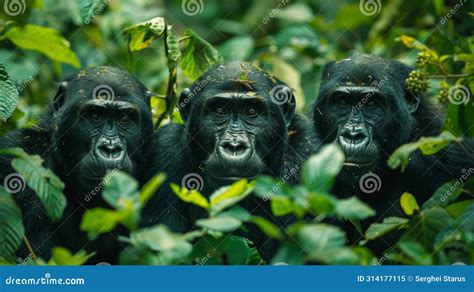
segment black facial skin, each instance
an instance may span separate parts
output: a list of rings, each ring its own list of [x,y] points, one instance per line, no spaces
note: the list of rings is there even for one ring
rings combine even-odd
[[[402,63],[369,55],[357,55],[347,59],[329,63],[324,67],[320,89],[313,111],[313,119],[317,133],[324,143],[338,143],[346,157],[344,167],[337,178],[333,192],[340,197],[346,197],[356,195],[377,210],[377,217],[366,221],[365,227],[382,217],[395,216],[403,216],[399,206],[399,199],[403,192],[409,192],[415,195],[420,205],[430,197],[439,186],[451,179],[458,179],[462,174],[462,170],[474,167],[473,153],[474,145],[473,140],[467,140],[461,144],[450,145],[435,155],[425,156],[416,151],[410,159],[410,164],[404,173],[388,168],[387,159],[401,145],[417,140],[423,136],[434,136],[440,133],[443,117],[442,112],[421,94],[416,94],[408,91],[405,86],[405,81],[412,69]],[[362,177],[370,173],[375,174],[380,178],[379,189],[369,193],[361,189]],[[393,240],[386,238],[384,242],[376,242],[372,248],[377,253],[381,253]],[[344,227],[349,234],[353,233],[353,227],[348,225]]]
[[[65,184],[64,192],[67,198],[67,206],[64,212],[62,221],[54,225],[45,214],[35,194],[29,189],[17,194],[16,198],[22,208],[27,236],[36,253],[45,259],[49,258],[52,245],[65,246],[74,252],[80,250],[88,241],[85,234],[79,230],[80,221],[86,208],[101,207],[108,207],[101,197],[100,193],[92,193],[97,188],[109,170],[119,169],[132,175],[143,184],[145,166],[149,157],[150,147],[149,139],[153,132],[153,127],[149,103],[150,93],[144,85],[124,71],[111,67],[102,67],[83,70],[65,79],[60,85],[50,107],[37,128],[20,130],[9,134],[0,141],[1,147],[23,147],[28,153],[40,155],[45,161],[45,166],[52,169]],[[97,255],[92,259],[91,263],[103,261],[114,263],[122,247],[113,236],[105,235],[88,245],[86,249],[97,251]],[[0,161],[2,168],[0,178],[13,172],[10,166],[10,159],[2,157]],[[25,249],[20,252],[28,253]]]
[[[304,117],[295,112],[295,99],[290,89],[283,83],[267,73],[248,63],[232,62],[212,68],[200,77],[190,88],[183,91],[180,97],[179,108],[185,125],[170,124],[161,128],[156,135],[154,148],[159,149],[150,175],[160,172],[168,173],[168,181],[164,185],[174,182],[181,185],[185,176],[191,173],[201,176],[203,181],[201,193],[208,196],[216,189],[242,178],[251,179],[263,174],[286,178],[289,183],[298,183],[301,165],[311,153],[315,152],[319,145],[310,122]],[[195,220],[204,215],[199,208],[182,202],[167,188],[161,188],[145,207],[143,227],[165,222],[172,230],[183,232],[193,229]],[[269,204],[252,195],[240,204],[254,214],[265,217],[282,227],[290,221],[272,217]],[[269,242],[256,228],[243,236],[250,238],[261,249],[262,255],[268,259],[276,252],[276,242]],[[272,100],[271,92],[278,85],[287,102],[277,103]]]

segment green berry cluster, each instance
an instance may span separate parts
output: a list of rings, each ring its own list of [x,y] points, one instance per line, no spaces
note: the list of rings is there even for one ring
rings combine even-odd
[[[425,72],[421,70],[415,70],[410,73],[408,78],[406,80],[407,87],[409,91],[416,92],[423,92],[427,91],[429,85],[428,80],[428,74]]]
[[[429,63],[433,61],[433,57],[431,53],[427,51],[420,51],[417,56],[416,61],[416,66],[419,67],[423,67],[425,66]]]
[[[439,102],[445,104],[449,103],[449,89],[450,89],[449,85],[445,82],[441,82],[440,85],[440,89],[436,97]]]

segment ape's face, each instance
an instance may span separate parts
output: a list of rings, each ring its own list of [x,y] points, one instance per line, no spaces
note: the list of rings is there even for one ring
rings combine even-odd
[[[285,116],[279,105],[272,102],[269,95],[272,87],[258,82],[256,72],[250,73],[247,80],[249,86],[243,85],[236,81],[239,77],[239,67],[232,63],[227,67],[223,66],[227,73],[221,74],[227,79],[215,84],[209,84],[194,98],[188,119],[188,127],[191,147],[194,156],[205,177],[205,183],[208,187],[213,188],[229,184],[236,180],[244,178],[251,179],[263,173],[273,175],[280,175],[283,164],[283,154],[286,148],[288,136]],[[263,74],[259,73],[258,77],[263,78]],[[216,73],[212,71],[208,74]]]
[[[346,157],[345,164],[346,168],[359,170],[363,172],[372,171],[385,167],[387,158],[401,144],[406,143],[412,132],[414,123],[413,113],[417,108],[417,100],[411,100],[407,97],[403,87],[404,81],[399,78],[393,64],[386,60],[357,57],[352,60],[345,60],[339,63],[332,63],[326,69],[325,73],[327,77],[323,80],[314,113],[315,119],[315,125],[326,143],[336,142],[344,152]]]
[[[59,141],[59,151],[62,155],[61,160],[67,176],[83,186],[88,186],[92,183],[100,182],[108,171],[116,169],[135,175],[142,167],[143,154],[145,147],[146,139],[151,133],[152,124],[150,111],[146,101],[146,90],[140,90],[143,86],[125,76],[120,76],[113,75],[112,79],[95,80],[91,78],[89,80],[75,79],[66,84],[62,96],[64,103],[57,111],[58,121],[58,131],[55,138]]]

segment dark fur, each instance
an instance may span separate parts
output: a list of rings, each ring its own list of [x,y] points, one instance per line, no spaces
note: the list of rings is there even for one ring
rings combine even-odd
[[[119,243],[116,237],[120,232],[112,234],[105,234],[89,244],[85,233],[79,230],[80,221],[86,208],[101,207],[110,207],[101,199],[100,194],[95,195],[88,203],[84,201],[84,196],[97,186],[100,181],[95,184],[87,183],[81,178],[81,174],[74,170],[72,155],[81,149],[82,145],[68,145],[68,140],[79,132],[67,131],[74,123],[81,123],[80,119],[74,120],[77,106],[85,101],[90,100],[89,91],[101,84],[105,84],[113,88],[117,99],[130,101],[139,109],[141,114],[140,125],[142,134],[137,145],[128,145],[127,150],[132,162],[130,172],[142,185],[144,166],[148,164],[149,148],[148,139],[152,136],[153,128],[149,103],[150,95],[144,85],[124,71],[111,67],[102,67],[95,69],[87,69],[66,78],[60,86],[56,95],[41,120],[38,126],[32,129],[22,129],[11,133],[0,140],[0,148],[13,147],[20,147],[30,154],[40,155],[44,160],[44,166],[51,169],[65,184],[64,192],[67,198],[67,206],[60,222],[54,223],[47,217],[40,201],[33,191],[28,188],[13,196],[21,207],[27,237],[36,255],[46,259],[50,258],[53,245],[64,246],[74,252],[84,248],[88,251],[97,251],[96,255],[90,262],[115,262],[117,255],[124,245]],[[10,165],[11,157],[0,157],[0,178],[15,172]],[[24,258],[29,252],[24,245],[18,254]],[[83,138],[88,141],[93,134],[88,132]]]
[[[238,92],[245,90],[229,80],[239,79],[241,65],[247,71],[249,83],[253,90],[264,96],[268,103],[270,98],[269,93],[273,87],[282,82],[261,71],[255,67],[245,63],[231,63],[208,70],[191,88],[188,92],[195,93],[187,104],[182,103],[185,97],[181,96],[181,105],[180,109],[186,125],[169,124],[161,128],[156,134],[154,149],[159,149],[151,174],[159,172],[164,172],[168,174],[168,180],[158,193],[153,197],[145,208],[143,225],[147,226],[159,223],[165,223],[174,231],[184,232],[193,229],[194,221],[205,214],[198,208],[182,202],[167,188],[170,182],[180,184],[185,174],[196,173],[204,177],[204,188],[201,193],[209,196],[215,188],[207,183],[206,175],[200,168],[202,161],[197,150],[192,148],[194,136],[189,131],[200,129],[193,129],[195,119],[199,119],[201,97],[218,88],[224,88]],[[272,109],[272,116],[273,122],[269,131],[275,131],[282,142],[275,144],[261,142],[257,147],[269,147],[272,151],[264,158],[266,169],[263,173],[280,177],[288,178],[288,183],[295,183],[299,181],[299,172],[303,163],[309,155],[317,150],[318,142],[311,124],[309,120],[301,115],[294,113],[294,105],[285,104]],[[282,227],[286,225],[288,218],[274,218],[271,214],[269,204],[253,195],[240,203],[254,214],[266,217]],[[249,237],[260,249],[266,259],[270,259],[276,251],[277,243],[271,240],[267,240],[259,230],[251,225],[250,232],[242,235]],[[208,80],[200,90],[195,89],[203,84],[203,80]],[[285,126],[284,121],[288,121],[289,125]],[[288,111],[283,107],[292,107]],[[215,150],[207,149],[208,153]],[[285,119],[285,113],[289,119]]]
[[[461,144],[450,145],[436,154],[429,156],[425,156],[416,151],[412,156],[408,167],[403,174],[399,169],[393,170],[387,166],[387,158],[401,145],[418,140],[421,136],[434,136],[440,133],[443,117],[443,113],[427,98],[422,94],[414,94],[406,89],[405,81],[412,69],[402,63],[369,55],[357,55],[344,60],[329,63],[324,67],[320,89],[317,100],[313,108],[313,120],[318,133],[324,143],[331,143],[335,141],[337,131],[333,130],[336,125],[329,123],[331,113],[326,110],[326,98],[336,86],[349,84],[356,85],[370,85],[374,80],[380,83],[386,75],[388,79],[381,89],[384,94],[391,94],[390,110],[374,130],[373,138],[379,149],[380,156],[374,158],[376,163],[367,169],[344,167],[336,182],[334,189],[335,194],[341,197],[356,195],[373,207],[377,212],[376,218],[367,221],[365,226],[374,221],[389,216],[404,216],[400,209],[399,198],[403,192],[413,193],[420,205],[430,197],[438,187],[451,179],[459,179],[465,170],[474,167],[473,154],[474,145],[471,139]],[[381,187],[379,191],[369,194],[363,193],[359,187],[360,176],[370,172],[377,174],[381,180]],[[377,242],[376,251],[380,252],[389,247],[383,242]],[[408,107],[414,104],[419,100],[418,108],[411,114]]]

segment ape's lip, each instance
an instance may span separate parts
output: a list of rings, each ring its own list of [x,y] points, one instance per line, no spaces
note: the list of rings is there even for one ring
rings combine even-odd
[[[345,166],[352,167],[366,167],[370,166],[374,164],[374,162],[352,161],[346,161],[342,164]]]
[[[214,179],[224,181],[232,182],[237,181],[243,179],[251,180],[256,178],[257,176],[258,175],[252,176],[247,176],[249,177],[241,176],[221,176],[211,175]]]

